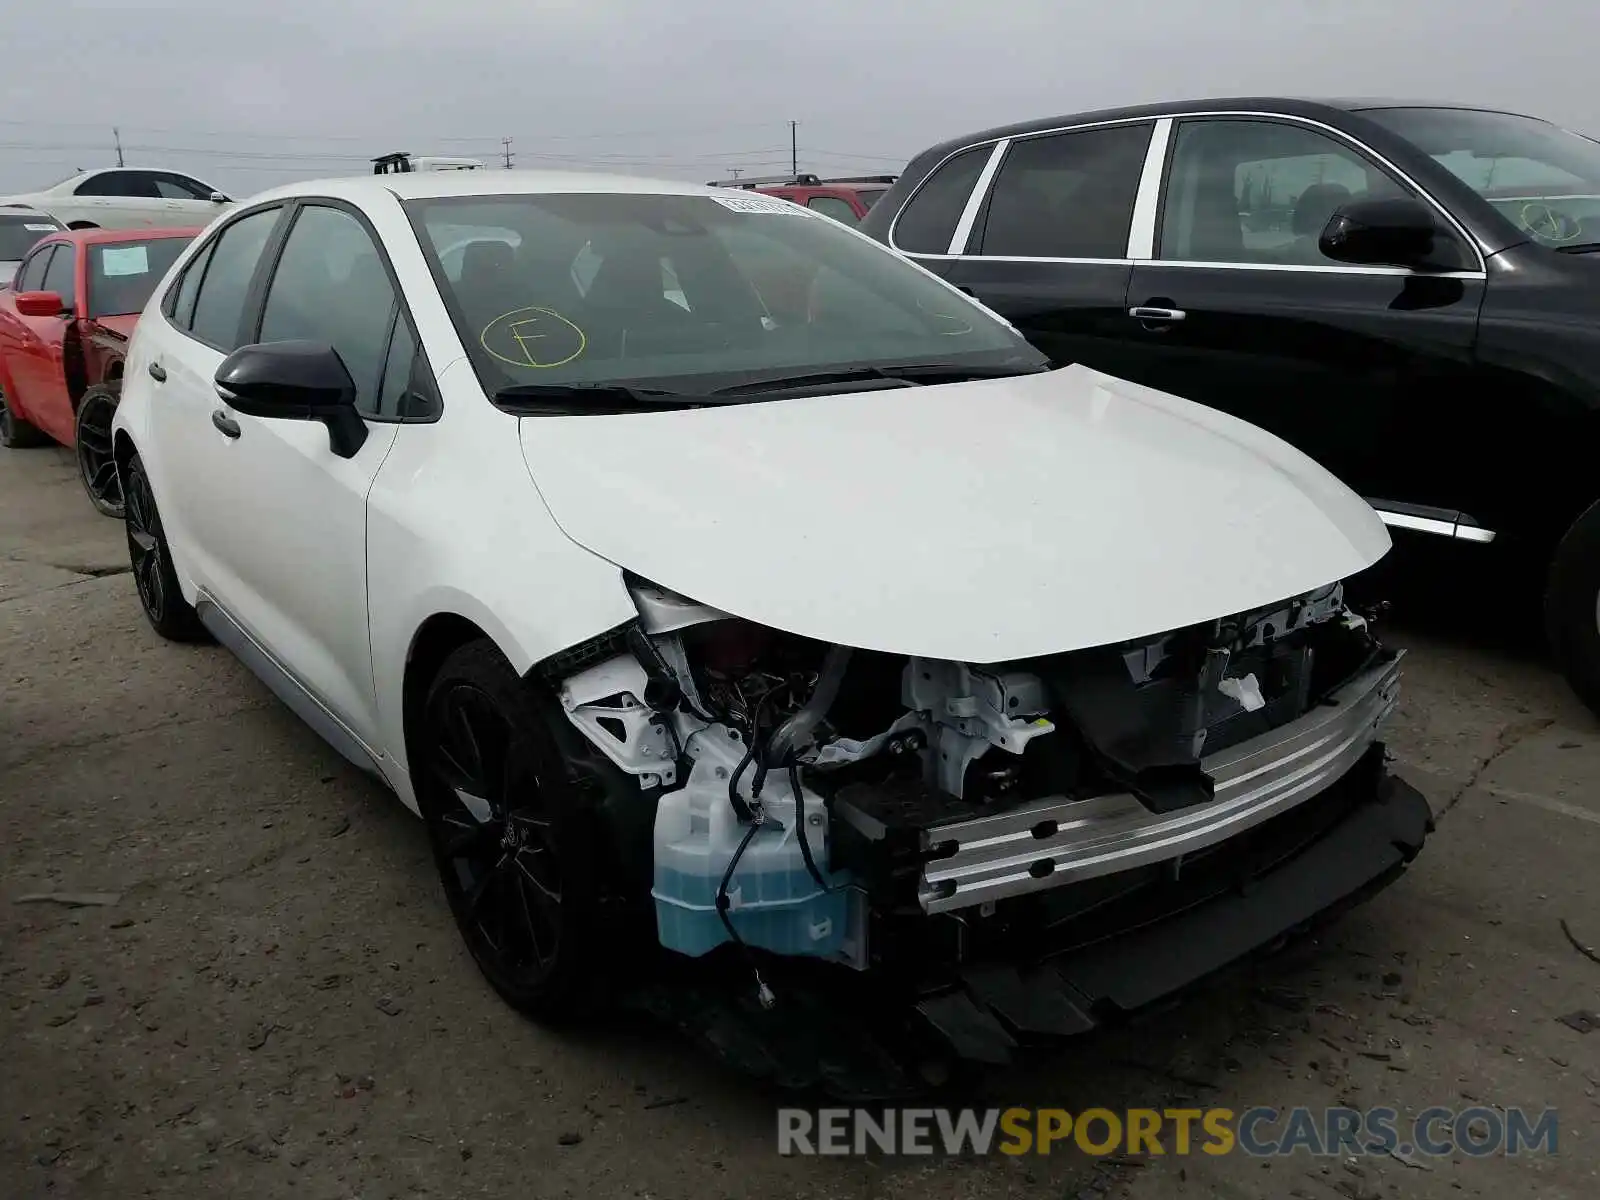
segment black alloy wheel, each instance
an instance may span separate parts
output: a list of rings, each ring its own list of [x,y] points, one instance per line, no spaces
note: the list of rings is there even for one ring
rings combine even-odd
[[[597,892],[592,868],[594,826],[529,690],[491,642],[475,642],[456,650],[445,662],[425,700],[416,776],[418,796],[446,896],[464,940],[483,974],[505,999],[519,1009],[547,1017],[570,1015],[588,996],[591,928]]]
[[[171,562],[170,554],[151,486],[140,458],[134,454],[127,463],[124,478],[124,520],[133,578],[142,609],[151,626],[163,637],[175,641],[201,641],[208,636],[193,607],[184,599]]]
[[[76,418],[75,448],[82,481],[92,504],[101,514],[119,519],[125,515],[122,488],[113,454],[111,422],[117,408],[118,394],[104,386],[94,386],[85,392],[79,403]]]

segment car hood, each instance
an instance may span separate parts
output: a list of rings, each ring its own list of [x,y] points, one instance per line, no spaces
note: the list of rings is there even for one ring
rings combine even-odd
[[[557,524],[578,545],[656,584],[753,622],[853,647],[978,663],[996,662],[1119,642],[1229,615],[1308,591],[1367,568],[1388,550],[1389,534],[1368,504],[1313,461],[1271,434],[1223,414],[1077,365],[1037,375],[656,413],[522,418],[519,424],[525,461]]]

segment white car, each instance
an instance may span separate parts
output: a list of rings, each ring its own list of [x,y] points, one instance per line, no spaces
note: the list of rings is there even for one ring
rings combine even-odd
[[[137,323],[114,427],[134,581],[150,624],[169,639],[215,635],[330,743],[423,816],[449,903],[482,972],[511,1003],[542,1014],[568,1013],[653,971],[640,939],[671,963],[710,956],[769,1005],[803,989],[844,987],[909,997],[961,1056],[982,1057],[1026,1034],[1067,1034],[1162,995],[1399,873],[1424,842],[1427,803],[1386,771],[1379,729],[1396,702],[1399,660],[1344,603],[1340,581],[1386,553],[1387,530],[1363,500],[1287,443],[1219,412],[1074,366],[1056,370],[987,308],[855,231],[785,201],[699,187],[580,174],[418,173],[298,185],[253,197],[191,244]]]
[[[20,206],[0,205],[0,288],[7,287],[29,251],[40,239],[63,228],[61,224],[46,214]]]
[[[135,228],[151,226],[194,226],[206,224],[233,202],[225,193],[189,175],[167,170],[111,168],[80,173],[38,192],[0,197],[0,206],[24,205],[48,214],[67,228]]]

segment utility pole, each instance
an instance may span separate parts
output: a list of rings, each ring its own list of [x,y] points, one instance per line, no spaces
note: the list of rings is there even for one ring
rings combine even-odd
[[[123,151],[120,141],[120,133],[118,128],[114,127],[113,131],[117,161],[117,166],[122,167],[125,165]]]
[[[798,176],[797,150],[797,122],[792,119],[789,123],[791,131],[791,175]]]
[[[509,137],[505,137],[501,139],[503,147],[504,165],[504,169],[512,169],[512,154],[511,147],[513,139]]]
[[[729,167],[731,177],[736,181],[745,169],[736,167]]]

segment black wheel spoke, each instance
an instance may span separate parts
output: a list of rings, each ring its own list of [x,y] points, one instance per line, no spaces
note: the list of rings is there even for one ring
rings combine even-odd
[[[448,813],[441,820],[446,829],[443,845],[444,852],[452,858],[469,856],[474,852],[494,846],[498,832],[492,824],[480,822],[469,814],[464,818],[457,813]]]
[[[109,497],[116,489],[117,477],[117,470],[114,462],[107,460],[100,465],[93,474],[89,484],[90,490],[93,495],[105,498]]]

